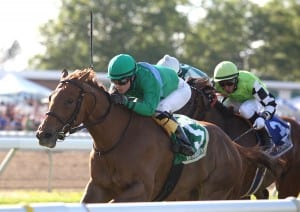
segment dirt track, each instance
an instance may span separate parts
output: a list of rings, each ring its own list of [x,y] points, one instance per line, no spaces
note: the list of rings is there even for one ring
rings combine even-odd
[[[45,151],[30,151],[18,150],[13,157],[4,171],[0,176],[0,190],[17,189],[43,189],[48,190],[49,163],[49,154]],[[51,185],[52,189],[83,189],[88,181],[89,177],[89,166],[88,168],[89,151],[63,151],[61,152],[52,152],[53,170]],[[0,163],[3,161],[8,151],[0,150]]]

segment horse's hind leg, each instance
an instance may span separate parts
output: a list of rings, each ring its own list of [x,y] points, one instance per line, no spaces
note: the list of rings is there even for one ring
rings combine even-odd
[[[278,198],[283,199],[281,198],[286,198],[291,196],[296,197],[299,195],[300,189],[300,181],[298,180],[299,178],[299,173],[298,169],[294,168],[290,170],[289,170],[288,174],[285,175],[276,182],[276,186],[278,191]]]
[[[80,202],[83,203],[100,203],[112,201],[111,200],[112,197],[108,194],[110,193],[106,191],[98,186],[94,184],[92,180],[90,180],[86,186],[84,193]]]

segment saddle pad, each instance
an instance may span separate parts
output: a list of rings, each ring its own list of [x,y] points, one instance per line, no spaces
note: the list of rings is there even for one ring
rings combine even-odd
[[[274,115],[272,118],[273,119],[268,120],[265,122],[269,133],[272,137],[273,142],[277,145],[275,146],[282,145],[288,137],[290,133],[290,128],[289,124],[284,121],[278,117]]]
[[[186,156],[181,154],[175,154],[174,164],[178,164],[181,163],[186,164],[191,163],[197,161],[202,158],[206,155],[207,147],[209,139],[209,135],[207,129],[198,123],[194,120],[186,116],[178,114],[174,114],[174,116],[179,124],[181,126],[182,126],[187,136],[193,145],[196,151],[194,155],[190,156]]]

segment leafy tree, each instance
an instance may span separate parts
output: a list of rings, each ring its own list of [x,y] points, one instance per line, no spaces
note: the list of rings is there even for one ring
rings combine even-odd
[[[248,1],[238,0],[202,0],[201,5],[206,11],[205,17],[199,21],[187,36],[184,41],[184,52],[183,56],[186,61],[200,67],[212,77],[214,67],[219,61],[226,60],[230,60],[236,63],[240,69],[245,68],[250,70],[261,76],[264,79],[295,80],[295,76],[299,76],[299,55],[300,57],[299,38],[299,1],[295,0],[274,0],[262,7]],[[258,43],[263,44],[258,48],[254,48],[253,43]]]
[[[9,60],[13,59],[20,53],[21,49],[21,47],[18,41],[16,40],[15,40],[10,47],[3,52],[0,58],[0,64],[4,63]]]
[[[240,68],[244,68],[247,57],[243,58],[243,54],[248,53],[251,48],[252,39],[257,39],[255,38],[251,38],[251,32],[249,28],[249,21],[253,15],[252,11],[257,5],[250,3],[252,2],[236,0],[227,1],[219,0],[208,0],[210,1],[202,0],[202,6],[206,11],[206,16],[197,23],[190,34],[187,35],[185,42],[185,50],[186,48],[185,56],[186,60],[195,65],[202,68],[204,70],[211,76],[213,75],[213,70],[217,63],[224,60],[229,60],[235,62]]]
[[[155,63],[165,54],[170,54],[178,57],[181,61],[198,67],[212,76],[215,65],[222,60],[230,60],[236,63],[238,67],[253,71],[264,79],[291,80],[300,80],[299,62],[300,46],[299,32],[300,26],[300,14],[299,0],[271,0],[265,5],[261,7],[248,0],[197,0],[197,6],[205,10],[203,18],[189,23],[188,15],[178,11],[178,6],[187,6],[192,9],[196,6],[190,0],[151,1],[141,0],[62,0],[62,5],[58,19],[50,22],[40,28],[47,53],[33,57],[31,65],[42,69],[60,69],[65,67],[69,69],[83,68],[90,65],[89,29],[90,19],[89,12],[93,10],[94,23],[93,27],[93,58],[95,70],[105,71],[110,58],[119,53],[131,53],[139,62],[144,60]],[[262,45],[255,47],[258,42]]]
[[[188,27],[188,22],[187,18],[176,10],[176,3],[186,1],[174,1],[176,0],[164,1],[130,0],[62,0],[61,11],[57,20],[48,23],[41,27],[41,32],[43,36],[46,47],[46,53],[42,55],[38,55],[31,60],[32,66],[38,66],[43,69],[57,69],[65,67],[72,69],[85,67],[89,66],[90,56],[89,39],[90,10],[93,11],[94,24],[93,25],[93,40],[94,66],[96,70],[105,71],[108,61],[115,55],[121,53],[129,53],[134,56],[137,60],[146,60],[154,63],[167,52],[171,54],[178,48],[176,34],[187,31]]]
[[[273,0],[260,9],[256,14],[256,19],[254,20],[256,28],[253,29],[253,33],[259,35],[260,39],[264,40],[264,44],[251,58],[252,65],[260,68],[261,72],[260,72],[263,77],[269,79],[288,80],[292,81],[300,79],[300,59],[299,61],[300,53],[300,39],[299,41],[300,33],[300,2],[296,0]]]

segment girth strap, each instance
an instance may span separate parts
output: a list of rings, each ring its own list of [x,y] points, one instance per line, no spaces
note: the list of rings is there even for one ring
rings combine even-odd
[[[255,194],[260,187],[264,179],[266,172],[267,169],[262,167],[258,167],[256,170],[256,172],[253,180],[251,185],[249,189],[242,197],[243,199],[243,197],[247,197],[251,195],[251,194]]]
[[[173,190],[175,187],[181,175],[183,168],[184,164],[181,163],[179,164],[174,165],[174,162],[172,166],[168,176],[164,185],[160,192],[153,201],[162,201],[166,199]]]

